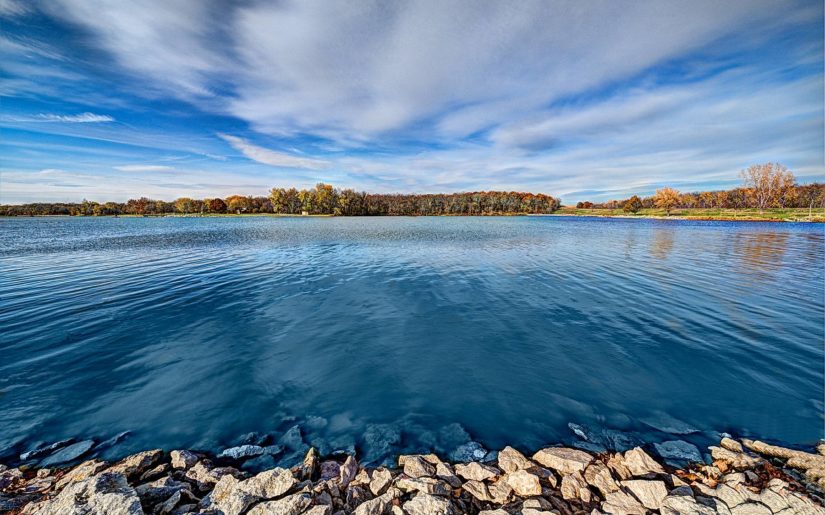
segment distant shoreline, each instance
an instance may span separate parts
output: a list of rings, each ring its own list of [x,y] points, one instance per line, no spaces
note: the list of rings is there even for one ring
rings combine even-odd
[[[553,217],[641,219],[664,220],[699,221],[759,222],[825,223],[825,210],[815,210],[809,219],[806,209],[804,214],[797,210],[766,210],[763,214],[744,212],[735,215],[727,213],[709,214],[702,210],[696,214],[682,213],[669,215],[646,213],[633,214],[625,213],[620,210],[581,210],[567,211],[563,209],[549,214],[519,213],[484,214],[476,215],[454,214],[430,215],[348,215],[316,214],[246,213],[239,214],[227,213],[180,214],[145,215],[131,214],[86,216],[68,215],[0,215],[0,219],[33,218],[174,218],[230,218],[253,217],[288,218],[341,218],[430,217]]]

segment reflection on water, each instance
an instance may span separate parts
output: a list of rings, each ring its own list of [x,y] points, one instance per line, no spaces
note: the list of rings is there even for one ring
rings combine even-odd
[[[214,448],[250,431],[279,432],[301,420],[306,440],[329,447],[447,449],[466,431],[492,449],[509,443],[529,449],[570,438],[569,421],[635,431],[642,438],[668,438],[640,421],[665,413],[703,431],[699,437],[710,439],[716,429],[797,443],[813,442],[821,437],[823,384],[823,348],[823,235],[821,225],[542,218],[375,218],[283,219],[262,217],[185,219],[33,219],[0,221],[0,352],[0,452],[11,443],[79,436],[107,437],[129,429],[128,450],[156,447]]]
[[[747,270],[755,272],[769,272],[782,266],[783,257],[787,246],[789,234],[781,232],[752,233],[737,234],[733,241],[735,252],[742,258],[742,266]]]

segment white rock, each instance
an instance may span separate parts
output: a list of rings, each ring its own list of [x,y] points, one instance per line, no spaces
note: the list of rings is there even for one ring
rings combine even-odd
[[[664,474],[665,472],[661,465],[652,458],[642,449],[637,447],[624,453],[622,463],[630,472],[632,476],[636,477],[645,476],[652,474]]]
[[[176,469],[188,469],[193,466],[198,462],[198,457],[190,451],[186,450],[172,450],[170,453],[172,467]]]
[[[277,500],[263,502],[256,505],[248,511],[248,515],[297,515],[303,512],[312,503],[312,498],[310,494],[306,493],[297,493]]]

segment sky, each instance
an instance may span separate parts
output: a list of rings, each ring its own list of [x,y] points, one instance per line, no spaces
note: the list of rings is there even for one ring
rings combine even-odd
[[[0,203],[72,201],[121,201],[142,196],[160,199],[266,194],[271,187],[310,187],[319,182],[374,192],[533,191],[561,197],[564,204],[625,198],[669,185],[686,192],[739,186],[739,171],[752,164],[772,161],[786,164],[802,183],[825,180],[822,0],[641,0],[519,0],[350,1],[96,0],[0,0]]]

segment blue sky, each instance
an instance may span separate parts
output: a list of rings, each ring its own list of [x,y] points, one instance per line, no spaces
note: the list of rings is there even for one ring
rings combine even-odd
[[[560,196],[565,203],[647,194],[666,184],[687,191],[735,187],[740,170],[755,162],[780,161],[794,171],[801,183],[825,179],[823,113],[823,3],[819,1],[481,1],[475,0],[388,2],[157,0],[52,0],[47,2],[0,0],[0,203],[126,199],[139,196],[167,199],[265,193],[273,186],[308,187],[320,181],[377,192],[435,192],[502,189],[542,192]]]

